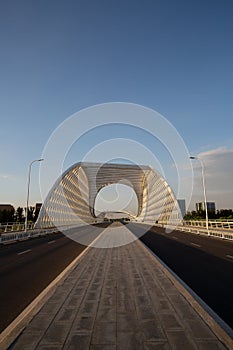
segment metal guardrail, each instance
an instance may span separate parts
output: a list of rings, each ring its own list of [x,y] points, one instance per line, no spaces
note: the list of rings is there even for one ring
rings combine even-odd
[[[3,233],[0,236],[0,244],[5,244],[13,242],[20,241],[31,238],[42,236],[53,233],[58,232],[58,231],[54,226],[53,228],[41,229],[37,229],[26,231],[28,232],[23,231]]]
[[[233,240],[233,232],[230,232],[226,229],[221,229],[217,230],[212,228],[209,228],[208,232],[206,228],[203,229],[195,227],[182,226],[178,226],[178,228],[177,229],[181,231],[194,233],[197,234],[201,234],[218,238],[230,240]]]
[[[45,228],[41,228],[29,229],[29,227],[25,233],[24,228],[24,224],[23,226],[23,230],[19,231],[9,232],[4,231],[4,232],[0,234],[0,244],[4,244],[25,240],[31,238],[37,237],[59,232],[61,230],[61,226],[58,228],[54,226]],[[78,227],[80,227],[80,225],[74,224],[70,225],[63,225],[62,227],[62,231],[65,230],[69,230]]]
[[[209,228],[216,228],[229,229],[233,229],[233,221],[227,220],[227,221],[209,220],[208,223]],[[205,227],[206,227],[206,221],[204,220],[188,220],[190,221],[184,220],[183,223],[184,226]]]
[[[157,224],[154,226],[165,227],[172,230],[176,230],[184,232],[188,232],[196,234],[200,234],[208,236],[212,236],[214,237],[233,241],[233,229],[227,228],[226,227],[222,228],[218,228],[210,227],[210,225],[208,230],[203,226],[195,226],[187,225],[189,226],[181,225],[169,225],[161,224]]]
[[[0,234],[9,232],[22,231],[25,229],[25,224],[23,223],[9,222],[11,223],[0,223]],[[34,222],[32,223],[28,223],[27,228],[29,230],[34,228],[35,223]]]

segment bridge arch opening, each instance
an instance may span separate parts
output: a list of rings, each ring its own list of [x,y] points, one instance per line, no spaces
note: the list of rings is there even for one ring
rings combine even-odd
[[[96,217],[105,213],[107,218],[107,216],[114,217],[114,213],[117,219],[117,216],[121,217],[125,217],[124,213],[125,214],[135,217],[138,213],[139,208],[138,207],[138,199],[135,190],[131,187],[124,184],[116,183],[114,184],[106,185],[101,188],[98,192],[95,199],[94,206],[94,213]]]

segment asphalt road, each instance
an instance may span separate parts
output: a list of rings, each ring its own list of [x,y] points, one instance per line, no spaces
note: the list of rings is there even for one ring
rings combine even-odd
[[[6,245],[0,245],[0,332],[8,326],[26,307],[52,280],[68,266],[70,262],[76,258],[87,246],[77,243],[63,235],[62,233],[58,233]],[[94,231],[92,226],[83,227],[75,230],[76,238],[79,237],[81,242],[89,243],[99,235],[107,225],[98,226]]]
[[[142,231],[142,226],[138,224],[128,224],[127,227],[137,236],[163,261],[208,305],[233,329],[233,242],[187,233],[176,231],[166,234],[164,229],[154,227],[141,237]]]

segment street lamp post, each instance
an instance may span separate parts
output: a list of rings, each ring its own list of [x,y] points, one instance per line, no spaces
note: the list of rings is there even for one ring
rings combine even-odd
[[[40,162],[44,160],[45,159],[36,159],[38,160],[34,160],[30,163],[28,172],[28,176],[27,191],[26,209],[25,222],[25,232],[27,232],[28,216],[28,208],[29,200],[30,184],[30,180],[31,170],[32,164],[36,162]]]
[[[206,220],[206,226],[208,237],[209,235],[209,229],[208,216],[207,201],[206,194],[205,177],[205,170],[204,163],[200,158],[191,156],[190,159],[195,159],[199,161],[201,165],[202,171],[202,179],[203,187],[204,197]]]

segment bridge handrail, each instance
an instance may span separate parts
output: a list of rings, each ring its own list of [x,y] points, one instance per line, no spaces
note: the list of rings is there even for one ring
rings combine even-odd
[[[167,225],[164,223],[159,223],[154,226],[157,226],[169,228],[172,230],[177,230],[185,232],[190,232],[190,233],[206,235],[212,236],[218,238],[229,240],[233,240],[233,230],[228,228],[214,228],[209,226],[209,227],[208,231],[205,226],[206,225],[200,226],[185,225],[184,221],[182,225]]]
[[[233,229],[233,221],[228,221],[230,220],[225,221],[215,220],[209,220],[208,223],[209,228],[214,228],[229,229]],[[204,220],[184,220],[183,223],[184,226],[193,226],[206,227],[206,221]]]
[[[44,235],[51,233],[57,232],[58,230],[54,227],[52,228],[36,229],[24,231],[17,231],[13,232],[3,233],[0,235],[0,244],[4,244],[27,239]]]
[[[62,230],[68,230],[76,227],[81,225],[74,224],[70,224],[68,225],[63,225],[58,228],[56,226],[44,227],[39,228],[29,229],[25,232],[25,230],[10,232],[5,232],[1,234],[0,235],[0,244],[4,244],[18,241],[36,237],[42,236],[53,233],[56,233]]]
[[[16,222],[8,222],[6,223],[0,223],[0,236],[2,233],[13,232],[24,231],[25,229],[25,223],[23,222],[20,223]],[[29,222],[27,226],[28,229],[33,229],[35,224],[34,222]]]

